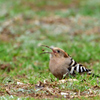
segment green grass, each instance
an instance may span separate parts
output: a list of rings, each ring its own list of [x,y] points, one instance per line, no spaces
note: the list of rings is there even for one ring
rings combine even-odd
[[[25,0],[19,0],[15,1],[11,0],[8,1],[4,0],[0,0],[0,13],[1,11],[0,20],[0,25],[1,23],[0,30],[0,67],[2,63],[3,65],[10,64],[10,71],[6,70],[9,68],[0,69],[0,84],[9,84],[9,80],[10,81],[15,84],[15,80],[18,80],[26,84],[30,83],[30,84],[34,85],[38,83],[36,82],[42,81],[42,82],[46,79],[55,81],[59,82],[58,81],[50,72],[48,67],[49,65],[49,56],[48,54],[42,55],[39,54],[42,52],[43,47],[39,45],[44,44],[50,46],[55,46],[59,47],[63,49],[77,61],[87,66],[87,68],[91,68],[95,74],[99,74],[100,70],[100,35],[100,19],[99,21],[100,13],[100,2],[97,0],[90,0],[86,1],[82,0],[76,0],[78,1],[73,3],[73,0],[69,1],[67,0],[63,0],[58,2],[57,0],[52,1],[40,0],[37,2],[30,0],[29,1]],[[65,91],[69,90],[72,91],[78,91],[82,92],[87,91],[92,87],[96,86],[96,85],[100,87],[100,79],[88,77],[87,75],[82,75],[84,76],[77,75],[76,78],[79,82],[74,82],[71,85],[69,81],[65,84],[58,85],[58,88]],[[7,95],[5,88],[2,86],[0,86],[1,91],[4,92],[3,97],[1,95],[0,99],[4,100],[6,99],[10,100],[11,96]],[[30,97],[18,97],[14,96],[11,100],[21,98],[21,100],[27,99],[33,99]],[[82,95],[84,97],[76,98],[73,99],[86,99],[88,100],[92,98],[90,97],[89,99],[85,97]],[[6,28],[6,22],[10,24]],[[93,98],[95,99],[100,98],[97,96]],[[96,94],[100,94],[99,88],[98,90],[99,92]],[[63,4],[62,8],[59,7]],[[85,79],[87,81],[81,81]],[[9,22],[13,20],[13,22]],[[65,87],[64,89],[62,88]]]

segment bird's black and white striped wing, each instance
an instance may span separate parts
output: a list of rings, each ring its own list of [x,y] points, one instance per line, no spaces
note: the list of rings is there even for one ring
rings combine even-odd
[[[68,69],[71,75],[72,73],[72,75],[76,73],[75,72],[79,73],[88,72],[86,73],[91,74],[90,70],[91,72],[91,70],[86,68],[82,65],[77,63],[74,59],[71,58],[71,63],[69,64],[69,68]]]

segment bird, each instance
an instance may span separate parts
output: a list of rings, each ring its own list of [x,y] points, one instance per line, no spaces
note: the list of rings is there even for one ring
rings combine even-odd
[[[50,47],[46,45],[40,45],[46,47],[52,50],[52,52],[44,52],[40,54],[42,54],[49,53],[50,55],[49,68],[51,72],[56,78],[61,79],[68,77],[70,75],[75,76],[76,74],[77,73],[82,74],[83,73],[87,73],[89,75],[95,76],[100,77],[98,75],[92,74],[91,69],[87,69],[84,65],[78,63],[67,53],[62,49],[57,47]]]

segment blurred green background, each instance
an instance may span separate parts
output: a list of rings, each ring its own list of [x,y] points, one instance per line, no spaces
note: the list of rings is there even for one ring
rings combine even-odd
[[[51,79],[56,80],[55,78],[50,72],[48,68],[49,60],[49,55],[39,55],[42,51],[43,47],[39,46],[43,44],[50,46],[56,46],[63,49],[77,61],[83,64],[88,68],[92,69],[95,74],[99,74],[100,72],[100,0],[15,0],[0,0],[0,83],[3,84],[8,84],[8,81],[14,79],[12,80],[17,79],[25,83],[35,84],[39,81],[43,81],[45,79]],[[97,84],[94,80],[88,79],[87,78],[89,84],[88,88],[92,86]],[[80,84],[79,88],[83,90],[82,91],[86,89],[86,85],[85,84],[82,88]],[[6,95],[5,89],[0,86],[1,90],[5,93],[2,95]],[[79,80],[83,79],[79,75],[78,80]],[[71,87],[66,88],[70,90]]]

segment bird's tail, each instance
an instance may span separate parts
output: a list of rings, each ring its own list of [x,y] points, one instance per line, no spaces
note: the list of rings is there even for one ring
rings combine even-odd
[[[80,64],[76,64],[75,66],[70,66],[68,69],[71,75],[75,75],[77,73],[81,73],[79,74],[83,73],[87,73],[88,75],[92,75],[92,77],[96,77],[100,78],[100,76],[95,74],[91,72],[91,69],[88,69],[84,67],[84,66]]]
[[[91,72],[88,72],[88,75],[92,75],[92,77],[95,77],[100,78],[100,76],[95,74]]]

